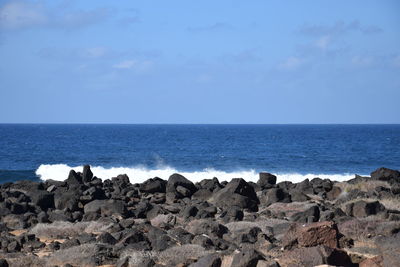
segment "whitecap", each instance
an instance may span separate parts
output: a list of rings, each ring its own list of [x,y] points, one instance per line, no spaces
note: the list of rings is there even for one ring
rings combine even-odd
[[[253,169],[228,172],[209,168],[193,172],[181,171],[170,166],[162,166],[155,169],[150,169],[143,166],[125,167],[113,167],[107,168],[100,166],[91,166],[91,169],[95,176],[104,179],[115,177],[120,174],[126,174],[129,176],[131,183],[140,183],[150,178],[159,177],[163,179],[168,179],[168,177],[174,173],[179,173],[181,174],[193,182],[197,182],[205,179],[209,179],[216,177],[221,181],[229,181],[234,178],[243,178],[247,181],[257,182],[259,177],[259,173]],[[73,169],[76,171],[82,171],[83,166],[69,166],[65,164],[41,164],[35,173],[43,180],[47,180],[49,179],[61,181],[66,179],[70,170]],[[287,173],[281,172],[283,173],[274,173],[277,177],[277,182],[286,181],[290,181],[295,183],[300,182],[307,178],[310,179],[317,177],[324,179],[327,178],[336,181],[345,181],[354,178],[356,175],[347,173],[341,174],[313,174]]]

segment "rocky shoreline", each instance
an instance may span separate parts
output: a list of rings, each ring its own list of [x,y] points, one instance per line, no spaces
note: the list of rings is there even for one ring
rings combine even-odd
[[[247,182],[240,177],[227,182],[220,181],[216,178],[203,180],[195,184],[179,174],[172,174],[167,181],[159,178],[150,179],[140,184],[131,184],[127,176],[123,175],[104,181],[93,176],[89,166],[85,166],[81,174],[72,171],[64,182],[48,180],[44,182],[21,181],[0,185],[0,266],[190,266],[194,267],[243,266],[271,267],[276,266],[400,266],[400,171],[381,168],[371,173],[371,177],[357,177],[346,182],[338,182],[316,178],[298,183],[284,182],[276,183],[276,176],[261,172],[257,183]]]

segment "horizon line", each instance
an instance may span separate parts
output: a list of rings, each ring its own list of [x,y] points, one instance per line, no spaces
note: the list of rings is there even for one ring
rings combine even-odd
[[[0,125],[400,125],[400,123],[131,123],[109,122],[0,122]]]

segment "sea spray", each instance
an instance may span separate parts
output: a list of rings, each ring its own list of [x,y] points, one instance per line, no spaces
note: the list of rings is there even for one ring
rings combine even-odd
[[[168,179],[169,176],[174,173],[179,173],[191,180],[193,182],[198,182],[204,179],[211,179],[216,176],[221,181],[229,181],[234,178],[243,178],[247,181],[257,182],[260,173],[252,169],[227,172],[210,168],[191,172],[179,170],[170,166],[161,166],[156,169],[150,169],[143,166],[125,167],[113,167],[107,168],[100,166],[92,166],[91,168],[95,176],[104,179],[115,177],[120,174],[127,174],[130,178],[131,183],[140,183],[150,178],[158,177],[164,179]],[[82,171],[83,166],[69,166],[65,164],[41,164],[35,173],[43,180],[47,180],[49,179],[62,181],[66,179],[70,170],[73,169],[76,171]],[[303,181],[305,179],[311,179],[317,177],[324,179],[328,178],[335,181],[345,181],[354,178],[356,175],[347,173],[343,174],[320,174],[280,173],[274,173],[277,177],[278,182],[285,181],[290,181],[295,183]]]

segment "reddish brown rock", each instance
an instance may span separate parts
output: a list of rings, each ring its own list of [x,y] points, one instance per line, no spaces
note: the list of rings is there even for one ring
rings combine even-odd
[[[320,265],[327,264],[335,266],[353,266],[353,265],[347,253],[341,250],[324,246],[317,246],[315,247],[299,248],[289,251],[285,252],[278,260],[279,266],[290,266],[303,267],[316,266]]]
[[[302,228],[301,228],[299,237],[298,238],[298,242],[300,246],[308,247],[312,246],[323,245],[334,248],[338,248],[338,237],[337,239],[338,233],[337,226],[332,222],[325,221],[327,222],[320,222],[311,224]]]
[[[359,265],[359,267],[383,267],[383,257],[381,256],[377,256],[375,257],[366,259],[362,261]]]
[[[332,190],[328,192],[327,191],[326,197],[327,195],[327,199],[332,201],[336,199],[337,199],[337,198],[342,192],[341,188],[336,186],[333,186]]]
[[[333,248],[338,248],[338,232],[336,224],[327,221],[325,222],[320,222],[314,223],[307,225],[303,225],[295,224],[290,228],[286,234],[283,239],[283,248],[289,248],[294,247],[297,245],[301,247],[310,247],[314,246],[323,245]]]

